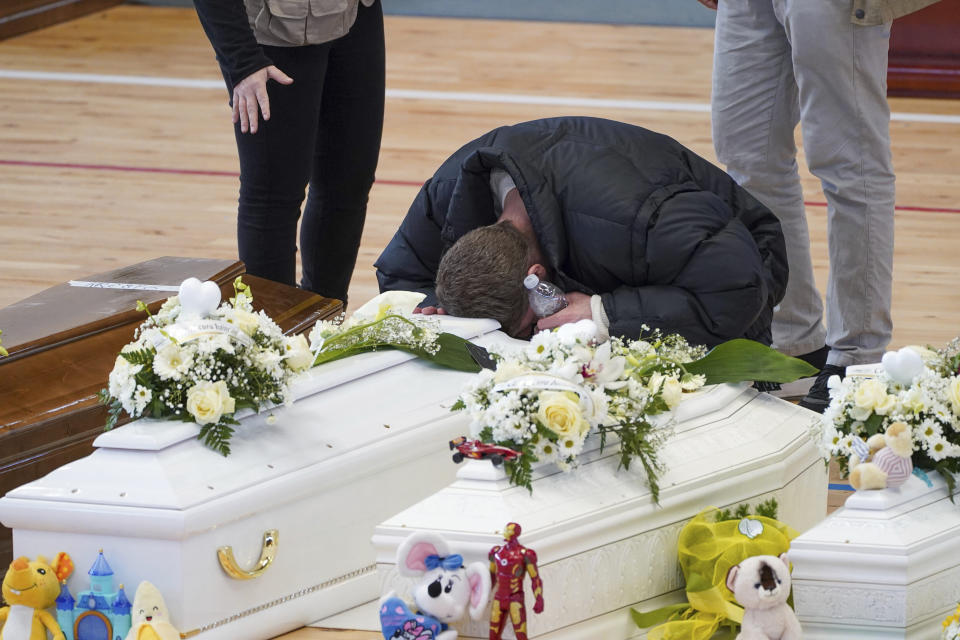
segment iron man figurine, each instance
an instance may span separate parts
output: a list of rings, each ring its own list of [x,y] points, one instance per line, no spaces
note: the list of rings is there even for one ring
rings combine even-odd
[[[537,569],[537,556],[534,551],[521,545],[518,539],[522,529],[518,523],[507,523],[504,533],[505,545],[493,547],[489,554],[491,576],[494,587],[489,635],[489,640],[500,640],[508,611],[517,640],[527,640],[526,617],[523,586],[524,573],[530,573],[533,592],[536,598],[533,611],[539,615],[543,610],[542,580]]]

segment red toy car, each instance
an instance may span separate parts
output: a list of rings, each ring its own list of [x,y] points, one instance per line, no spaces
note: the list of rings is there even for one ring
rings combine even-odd
[[[455,463],[461,463],[465,458],[478,459],[489,459],[495,467],[502,464],[504,460],[512,460],[520,457],[521,453],[506,447],[483,443],[478,440],[469,440],[463,435],[449,442],[450,449],[455,451],[452,458]]]

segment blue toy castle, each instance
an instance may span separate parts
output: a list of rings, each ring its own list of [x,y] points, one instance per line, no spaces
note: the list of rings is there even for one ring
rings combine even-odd
[[[118,591],[114,591],[113,571],[105,559],[101,548],[98,557],[89,571],[91,590],[80,592],[75,601],[64,581],[61,586],[61,592],[56,602],[58,624],[68,640],[124,640],[131,627],[131,604],[127,598],[121,583]]]

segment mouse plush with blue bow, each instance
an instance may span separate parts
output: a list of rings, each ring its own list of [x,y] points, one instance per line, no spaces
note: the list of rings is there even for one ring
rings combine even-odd
[[[447,542],[438,535],[418,531],[410,535],[400,546],[397,553],[397,567],[401,575],[420,579],[413,590],[415,608],[411,608],[392,591],[380,601],[380,618],[383,635],[386,640],[455,640],[459,633],[447,626],[461,619],[467,612],[475,621],[481,618],[488,602],[491,586],[489,570],[484,562],[475,562],[464,567],[463,558],[458,554],[451,554]]]

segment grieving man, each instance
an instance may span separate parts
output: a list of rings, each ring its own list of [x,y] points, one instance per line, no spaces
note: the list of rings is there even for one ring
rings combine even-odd
[[[784,241],[777,218],[725,173],[669,137],[630,124],[589,117],[559,117],[500,127],[463,146],[449,158],[423,186],[395,235],[375,264],[381,291],[402,289],[427,293],[422,310],[471,317],[493,317],[509,334],[523,338],[532,332],[591,317],[612,335],[639,337],[644,325],[683,335],[690,342],[711,346],[739,336],[770,344],[773,308],[783,296],[788,274]],[[569,305],[554,315],[537,320],[530,309],[522,279],[531,272],[565,290]]]

